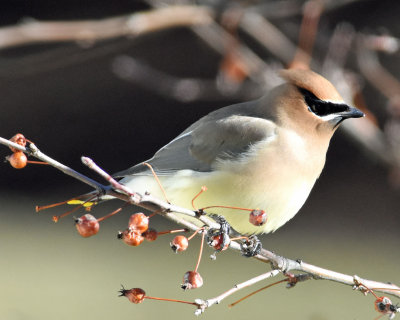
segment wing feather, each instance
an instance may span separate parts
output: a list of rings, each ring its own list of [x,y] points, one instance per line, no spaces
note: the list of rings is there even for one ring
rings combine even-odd
[[[188,169],[199,172],[209,172],[213,170],[217,162],[224,160],[231,160],[239,159],[246,156],[250,148],[258,143],[267,139],[275,135],[276,126],[272,121],[258,117],[254,114],[256,101],[235,105],[223,108],[213,112],[193,124],[176,138],[155,153],[155,154],[147,163],[151,164],[158,175],[170,175],[180,170]],[[123,171],[116,173],[113,177],[125,177],[131,175],[151,174],[147,167],[141,163]]]

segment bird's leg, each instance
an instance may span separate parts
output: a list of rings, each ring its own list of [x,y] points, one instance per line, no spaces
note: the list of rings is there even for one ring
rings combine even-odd
[[[230,234],[231,228],[229,224],[225,219],[224,217],[217,215],[212,215],[210,216],[220,224],[220,228],[219,229],[211,228],[208,230],[206,237],[207,237],[207,243],[215,248],[217,252],[219,252],[223,250],[229,245],[230,241],[229,232]],[[218,240],[218,244],[216,247],[215,242],[217,238]]]
[[[262,244],[258,237],[254,235],[252,235],[240,243],[241,247],[241,252],[243,256],[248,257],[252,257],[260,253],[260,252],[262,248]]]

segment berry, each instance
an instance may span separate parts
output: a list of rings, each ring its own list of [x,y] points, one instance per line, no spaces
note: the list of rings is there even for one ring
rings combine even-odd
[[[256,226],[260,226],[264,225],[267,221],[267,215],[265,211],[256,209],[258,210],[252,210],[250,213],[249,218],[249,222],[254,225]]]
[[[179,235],[175,237],[170,244],[171,248],[175,253],[179,252],[184,251],[188,248],[189,243],[187,238],[185,236]]]
[[[133,303],[138,304],[143,302],[145,298],[145,292],[143,289],[139,288],[134,288],[127,290],[123,288],[119,291],[120,295],[118,296],[124,296],[128,298],[128,300],[132,302]]]
[[[10,138],[10,141],[20,145],[24,147],[26,146],[26,140],[24,136],[20,133],[19,133]],[[21,150],[15,149],[17,148],[10,147],[11,151],[14,152],[18,152]]]
[[[142,234],[142,235],[147,241],[151,242],[156,240],[158,236],[158,234],[156,230],[153,229],[149,229]]]
[[[229,246],[230,241],[227,241],[223,247],[223,236],[221,235],[217,235],[212,237],[212,241],[210,244],[214,249],[218,251],[222,251],[226,250]]]
[[[27,164],[27,158],[25,154],[21,151],[17,151],[12,154],[12,155],[8,157],[8,161],[10,162],[11,166],[17,169],[21,169],[25,167]]]
[[[95,217],[89,214],[86,214],[81,217],[76,219],[75,221],[75,225],[79,233],[82,237],[89,237],[98,233],[100,227],[99,223]]]
[[[144,233],[148,228],[149,223],[149,219],[145,214],[141,213],[137,213],[130,216],[128,227],[132,229],[132,230],[136,230],[140,232],[140,233]]]
[[[133,246],[139,246],[144,240],[144,236],[143,238],[142,234],[135,230],[129,228],[121,232],[118,233],[118,238],[128,245]]]
[[[202,286],[203,284],[203,280],[201,276],[198,272],[194,271],[190,271],[186,272],[183,278],[183,283],[181,286],[182,289],[187,290],[198,288]]]
[[[391,306],[392,308],[392,303],[390,299],[384,296],[383,296],[376,299],[374,304],[377,311],[383,314],[387,314],[393,312]]]

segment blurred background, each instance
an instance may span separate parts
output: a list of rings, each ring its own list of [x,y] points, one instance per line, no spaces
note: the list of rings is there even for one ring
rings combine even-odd
[[[225,105],[258,97],[280,82],[275,71],[285,67],[310,67],[332,81],[348,102],[356,105],[367,113],[367,118],[346,122],[332,140],[325,169],[306,204],[295,218],[273,234],[262,236],[264,247],[291,258],[300,258],[310,263],[352,275],[400,284],[399,270],[400,138],[400,25],[398,21],[400,2],[395,0],[257,1],[191,0],[171,1],[152,0],[90,1],[15,1],[0,2],[0,137],[9,138],[20,131],[44,152],[59,161],[96,179],[80,162],[80,155],[89,156],[110,173],[124,169],[149,157],[201,116]],[[179,286],[184,272],[194,269],[199,241],[195,240],[186,252],[175,256],[169,248],[170,236],[162,236],[155,242],[129,247],[117,240],[116,233],[125,228],[131,209],[104,222],[98,235],[84,240],[77,233],[69,216],[55,225],[50,218],[71,209],[66,206],[35,213],[35,206],[65,200],[91,189],[50,167],[31,165],[16,171],[7,162],[0,164],[0,286],[0,319],[86,319],[157,318],[191,319],[194,307],[154,301],[134,305],[116,295],[121,286],[143,288],[148,295],[189,300],[212,297],[240,282],[269,270],[268,265],[226,251],[213,262],[207,258],[212,252],[207,248],[199,270],[206,282],[201,289],[183,293]],[[202,315],[204,319],[262,317],[286,319],[373,319],[378,316],[373,306],[374,299],[354,292],[348,287],[325,281],[307,281],[288,291],[283,285],[271,288],[230,309],[227,304],[266,284],[260,284],[235,295]],[[92,210],[96,218],[105,215],[121,204],[114,200]],[[157,216],[150,222],[158,231],[176,227]],[[11,153],[7,147],[0,147],[1,158]]]

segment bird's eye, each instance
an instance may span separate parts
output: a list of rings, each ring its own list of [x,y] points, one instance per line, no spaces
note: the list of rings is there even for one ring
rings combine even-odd
[[[334,103],[322,100],[318,98],[311,92],[303,88],[298,88],[304,98],[305,102],[308,107],[309,111],[313,112],[316,115],[320,117],[336,113],[347,111],[350,108],[346,104]]]
[[[316,113],[317,111],[316,112],[316,108],[315,104],[311,103],[313,104],[309,105],[308,104],[308,108],[310,112],[312,112]]]

